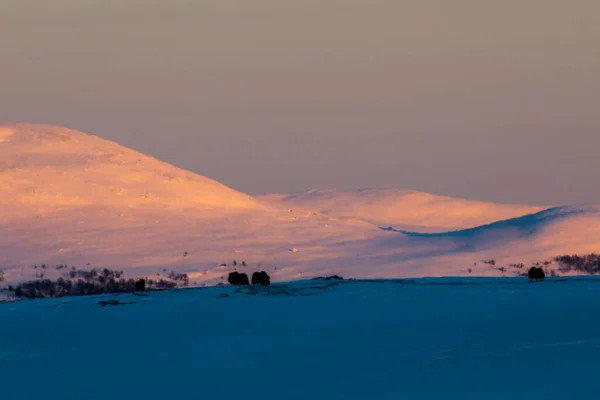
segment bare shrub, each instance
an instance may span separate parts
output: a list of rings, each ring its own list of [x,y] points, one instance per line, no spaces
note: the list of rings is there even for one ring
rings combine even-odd
[[[168,278],[173,280],[176,281],[180,281],[182,282],[184,286],[188,286],[189,282],[188,274],[184,273],[178,273],[174,271],[171,271],[168,276]]]
[[[122,279],[123,271],[115,271],[107,269],[99,270],[93,269],[89,271],[82,270],[78,270],[73,267],[68,273],[68,277],[55,280],[44,279],[44,271],[36,274],[39,279],[21,283],[14,287],[8,289],[15,294],[15,297],[28,298],[36,298],[70,296],[113,293],[118,293],[133,292],[136,287],[136,281],[133,279]],[[152,282],[148,287],[150,289],[171,289],[177,287],[177,282],[162,280]],[[188,279],[186,274],[176,274],[172,276],[187,286]],[[66,264],[59,269],[67,268]]]
[[[122,279],[117,281],[112,279],[103,283],[99,281],[87,280],[79,279],[74,282],[67,279],[60,278],[55,281],[47,279],[24,282],[13,288],[16,297],[29,298],[41,298],[84,295],[133,292],[135,288],[135,281],[132,279],[126,280]]]
[[[594,253],[583,255],[584,256],[574,255],[566,255],[555,257],[554,260],[559,266],[557,271],[561,272],[569,272],[573,271],[586,273],[592,275],[600,273],[600,255]]]

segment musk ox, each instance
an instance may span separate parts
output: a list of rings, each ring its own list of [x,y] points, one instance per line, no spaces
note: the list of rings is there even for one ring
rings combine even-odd
[[[139,280],[135,282],[135,291],[145,291],[146,287],[146,283],[145,279],[139,279]]]
[[[267,286],[270,285],[270,279],[269,275],[265,272],[263,271],[259,271],[261,272],[254,272],[252,276],[252,281],[250,282],[254,285],[263,285]]]
[[[542,268],[536,267],[531,267],[528,272],[528,277],[530,281],[535,281],[544,280],[545,276],[545,274]]]
[[[232,272],[228,274],[228,283],[232,285],[236,285],[238,286],[245,285],[249,285],[249,280],[247,274],[244,273]]]

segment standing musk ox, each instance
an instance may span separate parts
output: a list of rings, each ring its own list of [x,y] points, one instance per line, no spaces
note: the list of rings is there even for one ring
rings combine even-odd
[[[249,285],[249,280],[247,274],[244,273],[232,272],[228,274],[228,280],[229,284],[234,285],[240,286],[245,285]]]
[[[142,278],[135,282],[135,291],[145,291],[146,289],[146,283],[145,279]]]
[[[254,285],[263,285],[267,286],[270,285],[270,279],[269,275],[265,272],[263,271],[259,271],[261,272],[254,272],[252,276],[252,281],[250,282]]]
[[[536,267],[531,267],[528,272],[528,277],[530,281],[535,281],[544,280],[545,276],[545,274],[542,268]]]

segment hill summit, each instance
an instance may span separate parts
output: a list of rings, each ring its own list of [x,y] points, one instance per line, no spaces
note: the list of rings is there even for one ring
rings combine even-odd
[[[0,218],[13,218],[28,213],[46,213],[58,210],[84,206],[121,207],[184,208],[212,207],[225,208],[261,208],[261,204],[249,196],[231,189],[211,179],[186,171],[101,138],[72,130],[50,126],[26,124],[0,124],[0,192],[3,207],[0,211]]]

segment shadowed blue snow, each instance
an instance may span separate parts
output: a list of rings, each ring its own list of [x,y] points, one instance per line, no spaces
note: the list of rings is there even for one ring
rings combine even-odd
[[[146,297],[126,295],[54,299],[0,304],[0,374],[3,399],[191,399],[539,399],[594,398],[600,390],[600,320],[600,279],[552,279],[534,284],[523,279],[451,279],[445,278],[389,281],[299,282],[256,289],[226,287],[153,293]],[[136,303],[102,308],[97,301],[111,299]]]
[[[390,231],[399,232],[412,237],[451,238],[456,238],[471,239],[483,234],[486,234],[495,231],[506,231],[507,229],[516,230],[515,234],[520,237],[525,237],[534,233],[548,224],[568,216],[587,213],[594,213],[598,211],[591,207],[560,206],[546,209],[539,212],[495,222],[471,228],[437,233],[423,233],[380,227],[380,229]]]

